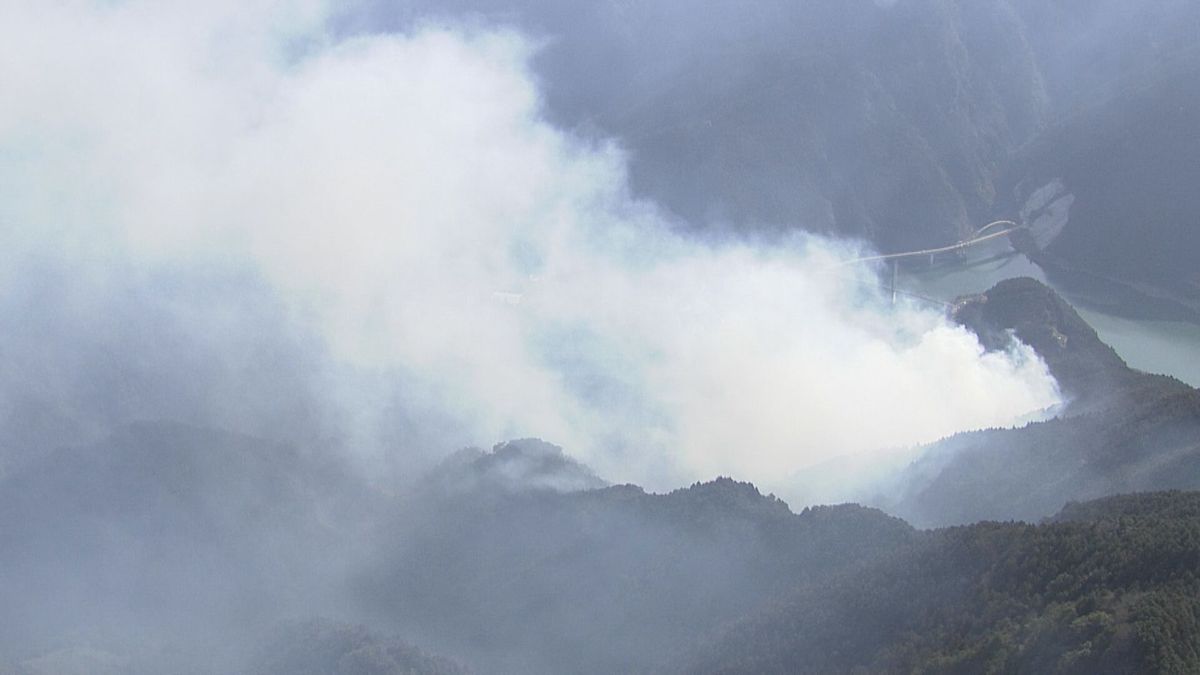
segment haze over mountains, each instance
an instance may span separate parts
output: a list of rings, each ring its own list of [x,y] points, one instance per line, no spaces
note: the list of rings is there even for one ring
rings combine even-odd
[[[34,445],[6,453],[6,464],[55,444],[91,443],[119,424],[162,417],[261,436],[281,436],[350,454],[381,481],[403,481],[444,453],[512,438],[545,437],[570,448],[603,475],[663,490],[725,471],[760,480],[833,455],[932,440],[963,429],[1012,423],[1059,401],[1053,379],[1026,347],[981,355],[977,341],[934,307],[888,304],[870,268],[838,264],[861,253],[865,244],[794,232],[785,241],[703,236],[675,229],[658,204],[631,196],[626,157],[613,142],[578,135],[548,120],[530,64],[533,42],[514,32],[440,25],[325,43],[325,19],[268,3],[234,22],[223,8],[202,11],[137,5],[9,7],[12,50],[34,67],[12,71],[21,104],[4,112],[10,159],[0,167],[14,187],[0,217],[22,225],[2,252],[14,277],[6,301],[29,317],[4,335],[14,356],[11,400],[29,409],[15,423]],[[728,446],[751,437],[755,453],[728,453]]]
[[[1200,392],[1172,378],[1132,371],[1058,295],[1031,279],[1006,280],[981,296],[965,300],[955,316],[975,330],[985,345],[1010,330],[1041,353],[1070,401],[1058,418],[1017,428],[968,432],[930,446],[902,475],[902,496],[885,497],[887,510],[919,526],[942,526],[986,520],[1040,520],[1060,508],[1065,501],[1093,499],[1113,494],[1169,489],[1197,489],[1200,475]]]
[[[707,3],[703,12],[686,2],[553,2],[537,0],[463,0],[451,3],[380,2],[365,25],[405,26],[427,13],[450,18],[469,13],[520,27],[549,40],[535,62],[552,116],[563,123],[615,135],[631,150],[631,183],[694,225],[772,230],[798,228],[866,237],[886,251],[919,249],[951,242],[995,217],[1011,217],[1034,191],[1059,177],[1076,198],[1075,213],[1053,253],[1089,271],[1163,283],[1197,282],[1187,254],[1196,250],[1197,205],[1189,186],[1200,157],[1193,125],[1200,58],[1192,39],[1200,25],[1200,9],[1184,0],[1140,6],[1119,0],[1088,3],[1005,0],[984,3],[843,1]]]
[[[1018,518],[1035,523],[1055,514],[1066,525],[986,524],[923,532],[881,511],[854,505],[805,509],[797,514],[776,498],[727,477],[657,496],[632,485],[610,486],[554,446],[531,439],[451,456],[411,492],[389,496],[330,461],[259,440],[176,425],[144,425],[122,430],[100,446],[55,452],[0,482],[4,568],[21,583],[5,585],[6,652],[24,663],[13,672],[62,672],[38,664],[65,663],[89,673],[110,662],[113,672],[289,672],[299,664],[333,673],[460,672],[463,663],[482,672],[807,672],[894,671],[922,667],[962,673],[990,667],[1059,672],[1185,671],[1196,665],[1195,574],[1200,557],[1194,491],[1079,504],[1075,498],[1171,487],[1200,490],[1197,391],[1171,380],[1126,370],[1051,291],[1029,280],[1014,280],[973,301],[995,307],[984,322],[1010,312],[1037,318],[1018,328],[1034,343],[1038,332],[1067,336],[1062,355],[1046,354],[1053,367],[1108,367],[1127,384],[1106,401],[1079,400],[1081,407],[1064,418],[1015,429],[971,433],[929,447],[902,479],[909,491],[888,507],[924,525]],[[428,654],[428,648],[461,659],[459,665]],[[1143,406],[1113,402],[1134,395]]]
[[[1200,391],[1172,377],[1135,370],[1071,306],[1076,301],[1134,321],[1195,322],[1200,314],[1199,141],[1200,7],[1193,2],[828,0],[706,3],[552,0],[150,2],[79,1],[0,5],[0,369],[0,673],[281,673],[1188,672],[1200,670],[1200,517]],[[1030,227],[959,257],[904,262],[904,274],[1019,268],[1034,276],[910,293],[860,256],[952,244],[996,218]]]

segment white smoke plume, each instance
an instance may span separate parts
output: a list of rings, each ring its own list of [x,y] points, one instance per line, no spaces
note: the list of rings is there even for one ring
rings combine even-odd
[[[204,276],[204,270],[243,270],[282,298],[286,311],[273,328],[312,334],[330,358],[295,362],[294,368],[317,368],[322,413],[344,420],[346,444],[364,458],[402,467],[411,449],[379,432],[397,414],[410,426],[435,425],[447,447],[536,435],[559,444],[609,478],[665,487],[721,473],[771,483],[789,472],[831,457],[932,440],[959,430],[1007,424],[1057,402],[1057,387],[1033,352],[1017,344],[1008,354],[984,354],[974,338],[933,309],[884,303],[869,270],[833,272],[836,260],[858,254],[854,245],[806,236],[785,242],[697,241],[676,232],[653,205],[630,197],[620,146],[586,141],[546,123],[529,61],[535,48],[519,34],[498,29],[432,24],[405,34],[331,38],[324,9],[313,2],[15,2],[0,8],[0,260],[5,293],[16,293],[29,260],[51,260],[70,270],[74,313],[96,312],[116,270]],[[186,328],[232,335],[264,330],[263,320],[234,301],[190,315],[188,292],[172,301]],[[254,411],[259,389],[238,390],[236,373],[216,394]],[[403,396],[381,400],[363,381],[398,380]]]

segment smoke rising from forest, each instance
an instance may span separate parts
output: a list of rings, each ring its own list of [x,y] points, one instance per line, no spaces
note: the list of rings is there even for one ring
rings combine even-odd
[[[248,3],[7,3],[0,11],[0,83],[7,104],[0,110],[0,301],[9,325],[0,340],[7,364],[0,405],[6,418],[26,420],[9,435],[27,445],[81,441],[127,419],[161,416],[296,441],[334,443],[383,476],[462,446],[536,435],[559,444],[609,478],[661,488],[722,473],[761,482],[835,456],[933,440],[960,430],[1010,424],[1058,403],[1057,387],[1034,352],[1016,343],[1007,353],[984,353],[973,335],[919,303],[890,307],[871,271],[837,266],[861,245],[811,236],[768,242],[683,235],[654,204],[631,196],[621,140],[584,139],[549,124],[530,62],[538,46],[515,31],[477,25],[427,24],[402,33],[333,38],[324,9],[311,1]],[[40,424],[31,410],[53,410]]]

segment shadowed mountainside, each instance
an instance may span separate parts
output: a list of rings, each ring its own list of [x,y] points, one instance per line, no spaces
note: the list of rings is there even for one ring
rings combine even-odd
[[[548,39],[535,61],[551,119],[572,129],[614,136],[630,149],[632,187],[696,226],[762,231],[801,229],[865,236],[890,251],[943,244],[967,233],[987,215],[996,194],[995,177],[1006,157],[1044,125],[1050,105],[1019,15],[1005,3],[901,2],[887,8],[872,0],[744,3],[728,0],[706,3],[703,11],[679,0],[646,3],[539,0],[459,0],[436,2],[379,2],[367,25],[403,25],[426,12],[455,18],[474,13]]]
[[[491,452],[465,451],[447,460],[414,492],[388,497],[324,455],[245,436],[168,423],[145,423],[122,428],[97,445],[47,452],[0,481],[0,610],[7,629],[0,644],[0,662],[21,675],[48,672],[295,672],[301,662],[320,671],[369,674],[458,672],[456,666],[411,647],[407,641],[460,657],[483,672],[608,672],[663,664],[719,623],[736,618],[798,579],[815,579],[884,554],[913,535],[911,527],[876,510],[852,506],[815,508],[798,515],[748,484],[722,479],[664,495],[647,494],[634,485],[582,490],[604,482],[556,447],[533,439],[500,444]],[[334,622],[299,621],[311,616],[334,616]]]
[[[470,671],[450,660],[430,655],[396,638],[385,636],[362,626],[310,620],[281,627],[264,645],[250,670],[256,675],[467,675]]]
[[[963,433],[929,446],[898,478],[904,490],[900,495],[867,500],[920,526],[962,524],[985,519],[1040,519],[1058,510],[1066,501],[1090,499],[1125,492],[1172,489],[1200,489],[1200,392],[1170,377],[1131,370],[1055,292],[1030,278],[1003,281],[985,294],[960,300],[956,318],[977,333],[986,348],[1003,349],[1010,331],[1039,351],[1070,401],[1059,418],[1018,428]]]
[[[517,492],[534,489],[568,492],[602,488],[609,485],[589,468],[565,454],[562,448],[538,439],[519,439],[498,444],[489,452],[469,448],[458,451],[439,464],[424,479],[425,489],[446,493],[475,493],[488,491]]]
[[[629,485],[572,493],[545,489],[480,491],[421,497],[402,508],[409,516],[384,541],[376,571],[363,578],[363,590],[380,616],[401,626],[421,644],[459,656],[477,668],[491,672],[636,672],[668,662],[720,623],[734,619],[802,579],[816,580],[882,555],[913,537],[911,527],[878,511],[854,506],[822,507],[795,514],[776,498],[762,495],[753,486],[724,478],[658,496]]]
[[[1050,672],[1124,672],[1136,668],[1193,667],[1200,630],[1192,622],[1199,555],[1195,493],[1141,495],[1066,506],[1049,526],[987,524],[923,532],[879,511],[852,505],[805,509],[800,514],[748,484],[724,478],[657,496],[630,485],[573,491],[563,479],[600,480],[550,444],[530,439],[453,456],[413,493],[387,498],[319,457],[255,439],[177,425],[155,424],[126,428],[98,446],[51,453],[0,483],[4,610],[8,617],[3,653],[12,673],[70,672],[305,672],[373,674],[463,672],[461,666],[413,647],[409,640],[485,672],[637,672],[686,666],[688,672],[817,671],[926,667],[935,672],[972,672],[994,666]],[[1058,426],[1095,418],[1089,413],[1015,432],[1061,444]],[[971,495],[984,501],[1005,494],[1003,482],[978,486]],[[333,613],[338,621],[289,620]]]
[[[160,421],[126,426],[95,445],[49,452],[0,480],[0,620],[7,627],[0,638],[0,655],[19,662],[72,645],[116,645],[127,671],[187,671],[186,663],[202,654],[214,670],[232,671],[243,650],[250,648],[275,621],[291,614],[338,607],[371,514],[378,511],[378,496],[368,492],[343,463],[262,439]],[[312,551],[344,550],[343,556],[313,556]]]
[[[1128,496],[1068,507],[1049,525],[986,523],[931,532],[920,544],[867,568],[843,575],[831,583],[808,586],[726,631],[675,672],[699,673],[1016,672],[1063,673],[1193,672],[1200,667],[1200,519],[1196,518],[1200,492]]]
[[[1197,280],[1191,252],[1200,249],[1195,183],[1200,176],[1200,149],[1192,132],[1200,59],[1193,37],[1200,28],[1200,5],[1184,0],[1139,4],[1116,0],[1083,3],[1067,0],[921,1],[829,0],[706,3],[703,12],[680,0],[645,2],[562,0],[379,0],[356,21],[365,26],[405,26],[421,17],[480,17],[546,38],[533,64],[545,92],[547,112],[555,122],[586,134],[615,137],[630,150],[632,187],[695,226],[756,232],[800,229],[864,237],[887,252],[947,245],[992,218],[1014,218],[1032,192],[1057,179],[1076,198],[1064,231],[1046,253],[1087,273],[1158,284],[1195,297]]]
[[[1002,350],[1007,347],[1012,335],[1038,352],[1057,381],[1073,412],[1080,412],[1094,406],[1105,407],[1104,400],[1147,377],[1131,370],[1113,349],[1100,340],[1095,330],[1082,319],[1074,309],[1053,290],[1031,278],[1006,279],[983,294],[961,298],[956,301],[953,318],[976,334],[986,350]]]

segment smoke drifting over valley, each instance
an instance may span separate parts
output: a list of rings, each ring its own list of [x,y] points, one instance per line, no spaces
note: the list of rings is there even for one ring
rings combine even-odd
[[[833,457],[926,442],[963,430],[1009,425],[1058,404],[1057,387],[1037,354],[1015,341],[1007,351],[984,353],[975,336],[919,302],[891,305],[870,268],[838,264],[863,253],[863,244],[808,235],[769,239],[690,236],[651,202],[631,196],[622,140],[583,138],[550,124],[530,64],[539,46],[516,31],[474,23],[421,24],[399,33],[335,38],[318,3],[261,1],[248,3],[5,3],[1,11],[0,207],[4,373],[5,465],[16,466],[41,449],[93,441],[118,424],[137,419],[172,419],[346,452],[381,483],[395,480],[460,447],[533,436],[553,441],[609,479],[662,488],[723,473],[763,482]]]
[[[1200,391],[1177,379],[1200,342],[1200,278],[1196,278],[1200,3],[973,0],[647,0],[214,0],[0,0],[0,656],[0,675],[131,674],[338,675],[779,672],[1200,672],[1200,492],[1200,453]]]

